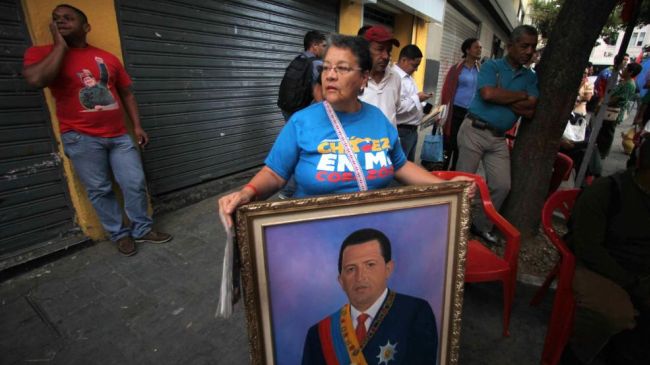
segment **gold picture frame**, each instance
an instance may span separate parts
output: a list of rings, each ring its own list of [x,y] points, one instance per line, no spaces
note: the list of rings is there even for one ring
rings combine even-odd
[[[336,279],[338,272],[336,261],[342,238],[355,229],[366,227],[379,229],[391,239],[395,269],[389,283],[389,289],[426,299],[434,312],[438,336],[437,364],[457,364],[459,347],[464,274],[470,207],[469,198],[470,184],[466,182],[448,182],[429,186],[412,186],[290,200],[251,203],[238,209],[236,220],[237,240],[240,252],[243,294],[245,306],[252,364],[280,365],[300,363],[305,336],[309,328],[324,316],[336,310],[347,300]]]

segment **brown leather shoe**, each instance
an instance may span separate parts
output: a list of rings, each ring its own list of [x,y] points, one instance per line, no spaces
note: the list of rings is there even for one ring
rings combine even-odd
[[[137,253],[137,251],[135,243],[132,237],[128,236],[126,236],[121,238],[116,242],[117,244],[118,250],[122,255],[127,256],[131,256]]]
[[[173,236],[169,234],[152,230],[143,236],[135,239],[135,242],[140,243],[159,243],[157,244],[165,243],[172,240]]]

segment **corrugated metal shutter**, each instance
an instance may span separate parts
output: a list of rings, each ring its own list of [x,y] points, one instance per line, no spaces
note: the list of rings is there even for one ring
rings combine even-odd
[[[440,93],[446,75],[450,67],[454,64],[459,62],[462,58],[461,46],[464,40],[468,38],[478,38],[478,25],[463,15],[449,3],[447,3],[443,26],[443,34],[442,38],[440,66],[437,88],[438,92],[436,98],[439,103],[440,97]]]
[[[48,113],[42,92],[29,87],[20,75],[24,51],[31,44],[22,17],[22,12],[18,0],[0,0],[0,220],[0,269],[12,264],[5,263],[9,258],[33,249],[41,249],[45,246],[56,246],[55,242],[63,242],[69,245],[70,232],[74,233],[73,212],[69,205],[59,159],[57,154]]]
[[[286,66],[303,48],[302,43],[304,34],[311,29],[334,33],[338,22],[338,1],[270,1],[266,0],[214,1],[197,0],[169,1],[142,0],[138,1],[118,1],[118,16],[126,67],[133,79],[144,127],[151,137],[151,143],[144,153],[145,168],[152,195],[159,195],[261,165],[284,122],[276,104],[278,88]]]

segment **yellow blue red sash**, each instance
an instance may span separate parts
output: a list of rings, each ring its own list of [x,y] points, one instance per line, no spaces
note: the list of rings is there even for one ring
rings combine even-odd
[[[346,304],[342,309],[319,322],[318,329],[321,346],[327,365],[347,365],[351,364],[360,365],[368,365],[356,337],[350,313],[349,304]]]
[[[366,365],[368,364],[363,354],[363,349],[370,339],[377,331],[383,320],[390,310],[396,295],[393,291],[389,291],[388,295],[377,315],[373,321],[363,343],[361,345],[356,337],[349,304],[344,305],[339,311],[322,320],[318,324],[318,330],[321,347],[327,365]]]

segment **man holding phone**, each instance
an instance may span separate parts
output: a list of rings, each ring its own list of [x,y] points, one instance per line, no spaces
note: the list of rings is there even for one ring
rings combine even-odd
[[[62,4],[53,9],[50,27],[53,41],[51,45],[30,47],[25,53],[23,75],[29,84],[38,88],[49,87],[56,102],[56,113],[59,123],[64,152],[72,162],[76,173],[83,184],[104,228],[116,244],[119,252],[128,257],[137,253],[135,243],[162,243],[172,240],[172,235],[152,230],[153,221],[148,212],[146,183],[138,148],[126,131],[123,106],[134,125],[134,133],[140,146],[144,147],[150,140],[141,125],[135,97],[130,89],[131,81],[120,61],[113,54],[87,44],[86,37],[91,28],[86,16],[82,11],[72,6]],[[124,208],[132,225],[128,226],[123,223],[122,211],[113,191],[111,175],[119,185],[124,197]]]
[[[425,113],[423,109],[423,102],[432,96],[431,94],[418,91],[416,83],[412,75],[418,68],[423,57],[421,50],[415,45],[407,45],[400,51],[398,63],[395,65],[394,70],[401,80],[400,106],[397,111],[396,117],[397,123],[397,127],[401,145],[408,160],[414,163],[418,134],[418,127]]]

